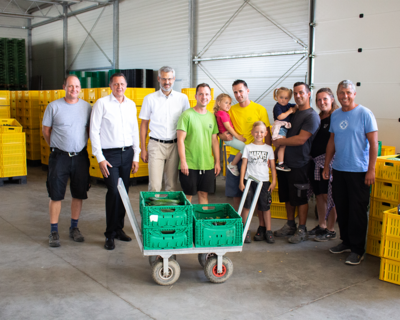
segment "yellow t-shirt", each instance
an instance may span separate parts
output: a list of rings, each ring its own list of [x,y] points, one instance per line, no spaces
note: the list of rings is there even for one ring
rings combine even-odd
[[[229,111],[229,114],[235,130],[239,135],[243,135],[247,139],[245,143],[249,144],[253,142],[254,138],[251,134],[252,127],[254,122],[258,121],[262,121],[266,124],[267,128],[271,125],[270,124],[268,116],[267,111],[263,106],[252,101],[250,101],[250,104],[246,107],[243,108],[238,104],[233,105]],[[240,151],[231,147],[230,154],[235,155]]]

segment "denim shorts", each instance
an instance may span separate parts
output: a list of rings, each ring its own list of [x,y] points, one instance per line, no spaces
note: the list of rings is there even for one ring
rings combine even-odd
[[[279,135],[286,137],[287,135],[288,129],[286,129],[286,128],[282,126],[281,128],[280,126]]]

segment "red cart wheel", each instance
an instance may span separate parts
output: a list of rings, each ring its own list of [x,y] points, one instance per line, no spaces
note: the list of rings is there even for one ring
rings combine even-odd
[[[206,276],[211,282],[216,283],[222,283],[226,281],[232,275],[233,271],[233,265],[232,261],[228,258],[224,256],[222,259],[222,272],[218,274],[217,261],[217,257],[215,256],[209,258],[206,263],[204,270]]]

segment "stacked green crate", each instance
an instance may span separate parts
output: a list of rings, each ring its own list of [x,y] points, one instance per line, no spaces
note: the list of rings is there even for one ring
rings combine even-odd
[[[191,204],[186,198],[183,192],[140,192],[140,212],[142,219],[142,224],[143,244],[145,250],[150,250],[189,248],[193,247],[193,208]]]
[[[27,83],[26,74],[26,64],[25,45],[25,41],[26,40],[22,39],[16,41],[16,45],[17,65],[17,73],[18,83],[20,88],[26,88]]]
[[[8,88],[8,83],[7,64],[6,45],[6,43],[7,39],[3,38],[0,38],[0,89],[4,89],[3,90]]]

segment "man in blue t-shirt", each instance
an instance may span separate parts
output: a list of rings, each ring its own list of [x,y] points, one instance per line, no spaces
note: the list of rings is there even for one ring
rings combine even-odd
[[[375,182],[375,167],[378,150],[378,129],[375,117],[371,111],[363,106],[355,103],[356,89],[353,83],[349,80],[344,80],[338,84],[337,95],[342,108],[337,110],[332,114],[330,128],[331,136],[327,146],[325,164],[323,174],[324,179],[329,179],[329,164],[335,154],[332,167],[333,173],[332,192],[337,211],[337,215],[342,243],[330,249],[330,252],[336,254],[346,252],[351,252],[345,263],[351,265],[358,265],[363,259],[368,221],[367,214],[367,209],[369,201],[370,186]]]

